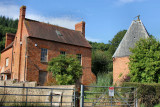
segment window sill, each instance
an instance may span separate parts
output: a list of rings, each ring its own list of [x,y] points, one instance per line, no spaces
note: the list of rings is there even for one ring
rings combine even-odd
[[[41,61],[42,64],[48,64],[48,62],[46,61]]]

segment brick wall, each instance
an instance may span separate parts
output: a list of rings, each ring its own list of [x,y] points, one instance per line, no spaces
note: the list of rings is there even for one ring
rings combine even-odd
[[[20,14],[19,19],[17,32],[14,40],[13,49],[13,58],[14,58],[12,67],[13,69],[12,68],[13,73],[12,78],[15,79],[19,80],[20,82],[20,77],[22,77],[21,74],[23,75],[22,71],[24,72],[23,68],[24,66],[24,55],[25,47],[23,46],[26,46],[24,41],[25,41],[24,39],[27,34],[28,36],[28,34],[24,25],[25,13],[26,7],[24,6],[23,5],[20,9]]]
[[[41,57],[41,48],[47,48],[48,50],[48,61],[49,61],[54,57],[58,57],[56,56],[60,55],[60,51],[65,51],[67,55],[68,54],[73,54],[71,55],[81,54],[82,56],[82,61],[83,71],[82,82],[83,84],[87,84],[92,82],[95,81],[96,77],[95,76],[91,71],[91,50],[92,49],[88,48],[77,46],[61,43],[50,41],[48,41],[40,39],[32,38],[28,38],[27,41],[27,51],[28,55],[27,62],[27,80],[30,81],[39,81],[39,70],[46,71],[48,64],[40,61]],[[34,45],[37,44],[37,46]]]
[[[12,47],[10,48],[5,51],[1,53],[1,69],[2,71],[0,72],[3,72],[7,70],[10,70],[11,72],[11,68],[12,56]],[[6,58],[9,58],[9,62],[8,66],[6,66]]]
[[[15,34],[14,36],[14,34],[6,33],[5,48],[14,41]]]
[[[20,81],[25,81],[25,72],[26,74],[25,69],[26,65],[25,61],[26,62],[25,58],[26,50],[26,45],[27,37],[28,33],[25,26],[22,27],[22,33],[21,31],[22,38],[20,38],[20,30],[17,30],[16,36],[14,40],[13,49],[13,59],[12,66],[13,70],[12,68],[13,74],[13,79],[18,79]],[[24,25],[24,22],[23,23]]]
[[[122,57],[118,58],[113,58],[113,83],[116,84],[114,83],[119,84],[121,82],[122,82],[129,72],[128,64],[129,62],[129,57]]]

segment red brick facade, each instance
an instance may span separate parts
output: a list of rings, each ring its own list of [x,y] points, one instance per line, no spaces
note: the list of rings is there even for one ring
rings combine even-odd
[[[49,62],[53,57],[58,57],[56,56],[60,55],[60,51],[64,51],[68,54],[77,55],[75,54],[80,54],[82,55],[82,59],[83,75],[81,81],[83,84],[87,84],[91,83],[96,80],[96,78],[94,74],[92,73],[91,68],[91,48],[89,47],[81,46],[59,42],[51,40],[42,39],[40,38],[30,37],[30,35],[25,24],[28,24],[27,22],[25,23],[25,11],[26,7],[24,6],[22,6],[20,10],[20,16],[18,25],[18,29],[16,35],[14,39],[14,44],[13,42],[12,48],[9,49],[4,51],[1,56],[1,67],[2,67],[4,63],[4,59],[9,55],[13,56],[13,60],[11,56],[12,61],[11,59],[10,62],[10,70],[12,67],[11,74],[11,79],[15,79],[19,81],[37,81],[39,84],[39,72],[42,71],[47,72],[47,62],[41,62],[41,48],[46,48],[48,51],[48,55],[47,53],[48,58],[47,58]],[[75,34],[73,30],[71,30],[71,34],[72,32]],[[79,43],[80,45],[81,41],[79,41]],[[51,26],[52,27],[51,25],[47,25],[47,26]],[[49,74],[47,74],[48,76],[49,78]],[[86,31],[84,30],[83,30],[84,32]],[[75,32],[78,33],[80,32]]]
[[[118,57],[120,58],[116,57],[118,58],[113,58],[113,80],[114,84],[117,83],[115,84],[119,84],[119,82],[121,82],[125,79],[126,79],[127,76],[129,72],[128,64],[129,62],[129,56],[127,57]]]
[[[1,55],[1,76],[2,74],[1,79],[7,80],[5,79],[7,79],[7,75],[8,75],[8,79],[12,78],[11,77],[10,72],[11,74],[12,68],[11,64],[12,62],[12,47],[6,50],[4,51],[6,52],[2,52]],[[8,66],[6,66],[6,62],[7,64],[6,60],[8,57]]]
[[[27,67],[28,73],[27,71],[26,77],[28,80],[29,81],[39,81],[39,71],[46,71],[47,67],[47,63],[43,62],[40,61],[41,57],[41,54],[37,54],[37,53],[41,53],[41,48],[45,48],[48,49],[48,61],[49,61],[54,57],[58,57],[56,56],[60,55],[60,51],[64,51],[68,54],[76,55],[77,54],[81,54],[82,56],[82,62],[83,70],[82,83],[87,84],[93,82],[95,79],[95,77],[91,71],[91,49],[89,48],[74,46],[75,45],[64,44],[56,42],[49,41],[33,38],[28,38],[27,41],[28,44],[27,47],[28,50],[27,51],[28,56],[27,61]],[[36,44],[37,46],[34,45]],[[33,71],[35,72],[32,72]]]

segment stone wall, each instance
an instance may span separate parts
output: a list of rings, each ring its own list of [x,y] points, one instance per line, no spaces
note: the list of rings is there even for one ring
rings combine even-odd
[[[72,102],[73,100],[74,88],[76,87],[73,85],[69,85],[45,86],[38,86],[37,87],[36,82],[28,82],[14,83],[14,81],[10,81],[6,80],[8,81],[0,81],[0,86],[16,86],[17,88],[0,87],[0,94],[21,94],[25,96],[9,95],[0,95],[0,101],[5,102],[9,101],[10,102],[26,102],[26,92],[27,94],[27,102],[49,102],[47,103],[40,103],[43,105],[50,105],[51,103],[51,94],[53,95],[52,100],[52,102],[60,102],[58,103],[52,103],[53,106],[71,106],[74,104],[72,103],[63,103],[66,102]],[[29,96],[31,95],[44,95],[42,96]],[[19,88],[17,87],[31,87],[29,88]]]

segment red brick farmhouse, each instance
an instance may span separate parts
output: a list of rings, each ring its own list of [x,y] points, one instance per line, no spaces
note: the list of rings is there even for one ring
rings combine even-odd
[[[61,54],[68,54],[77,55],[77,56],[81,63],[83,68],[83,75],[81,81],[84,84],[88,84],[92,82],[96,79],[95,75],[92,73],[91,68],[91,46],[85,38],[85,22],[81,22],[75,25],[75,30],[71,30],[66,28],[61,27],[36,21],[34,20],[26,19],[25,16],[26,7],[22,6],[20,9],[20,13],[17,32],[16,34],[11,34],[7,33],[6,36],[5,48],[1,53],[1,63],[0,67],[1,73],[1,79],[5,80],[9,79],[21,81],[36,81],[40,84],[42,84],[49,80],[48,79],[50,74],[46,71],[48,63],[53,57],[56,57]]]

